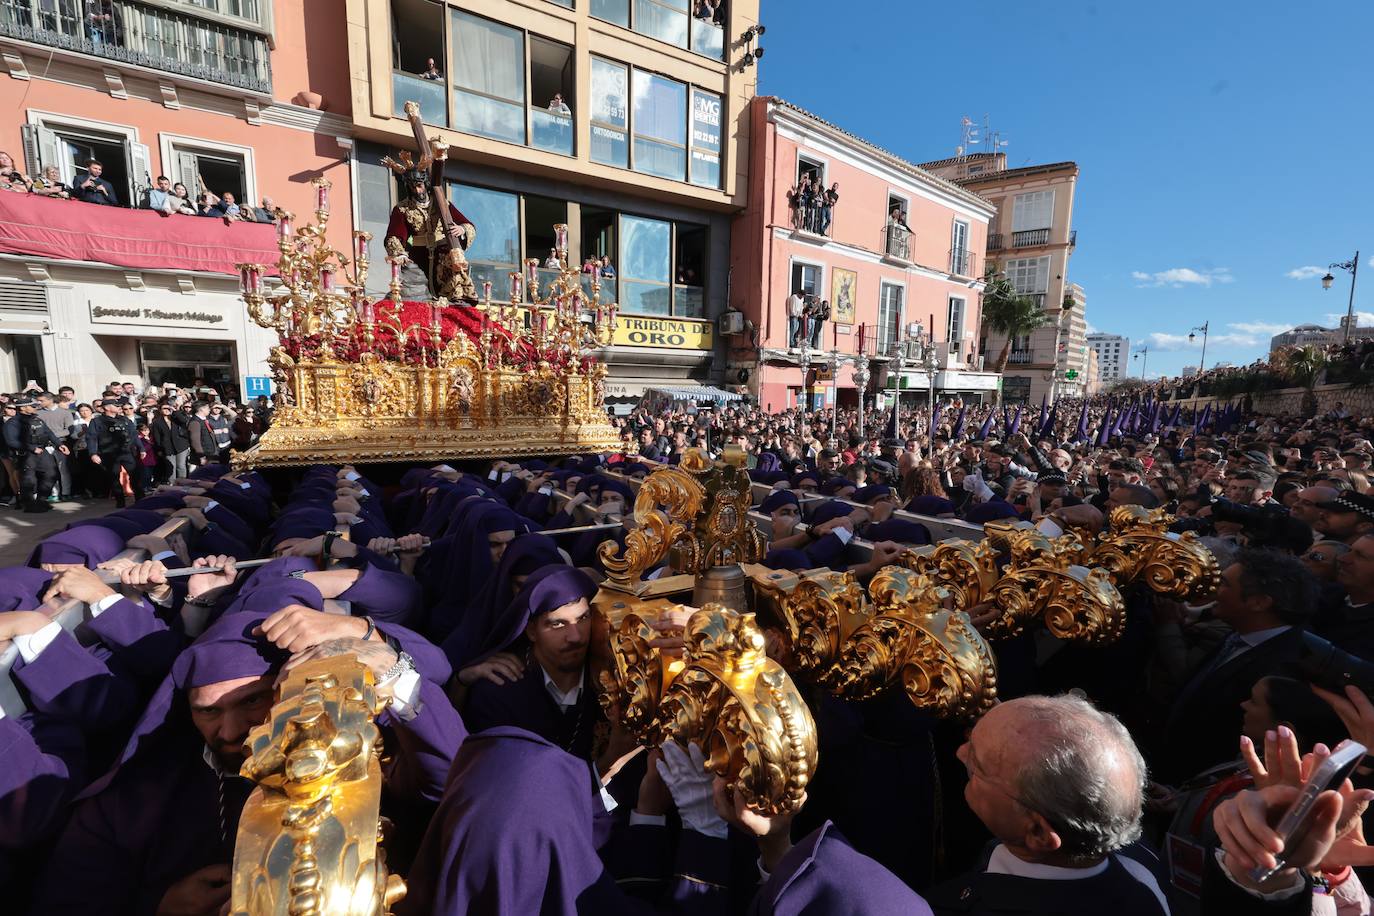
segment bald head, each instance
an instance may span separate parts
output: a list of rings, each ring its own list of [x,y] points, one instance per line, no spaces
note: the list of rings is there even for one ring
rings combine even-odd
[[[988,828],[1020,858],[1051,864],[1084,865],[1138,839],[1147,771],[1143,759],[1126,729],[1112,716],[1071,695],[1022,697],[998,705],[979,721],[963,750],[965,757],[977,754],[966,798]],[[974,788],[976,777],[1001,787],[1001,797]]]

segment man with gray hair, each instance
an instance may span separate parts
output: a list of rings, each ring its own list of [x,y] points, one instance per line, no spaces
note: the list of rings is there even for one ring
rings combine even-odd
[[[1129,733],[1117,719],[1074,695],[1022,697],[997,705],[976,724],[957,754],[968,770],[966,802],[997,840],[978,869],[926,894],[935,913],[1111,913],[1115,916],[1159,916],[1170,912],[1164,893],[1153,874],[1154,856],[1134,844],[1140,835],[1146,766]]]

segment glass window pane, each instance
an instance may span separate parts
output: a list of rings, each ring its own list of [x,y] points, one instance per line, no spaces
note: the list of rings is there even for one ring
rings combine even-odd
[[[680,82],[636,69],[634,73],[634,131],[637,136],[650,138],[684,146],[686,145],[686,86]]]
[[[624,27],[629,27],[629,0],[591,0],[590,6],[591,16],[617,24]]]
[[[516,195],[467,186],[458,185],[452,191],[454,205],[479,231],[465,254],[470,262],[488,262],[501,265],[506,272],[514,268],[519,258],[520,247],[519,218],[519,201]],[[505,277],[501,276],[502,282],[495,287],[499,290],[506,289]]]
[[[454,92],[454,126],[461,130],[519,143],[525,143],[525,82],[524,37],[522,32],[456,10],[452,12],[453,54],[453,82],[456,89],[470,90]]]
[[[721,184],[721,171],[719,158],[707,155],[694,150],[692,155],[690,183],[705,187],[719,188]]]
[[[674,316],[686,318],[705,318],[704,291],[701,287],[676,286],[674,290]]]
[[[679,181],[684,179],[686,156],[685,149],[636,138],[634,142],[634,170]]]
[[[620,273],[623,277],[666,284],[670,282],[670,226],[669,222],[630,216],[621,216],[621,256]],[[663,303],[666,309],[667,302],[666,297]]]
[[[628,313],[659,315],[671,315],[670,299],[671,289],[668,285],[649,284],[625,280],[621,282],[621,299],[619,304],[622,311]]]
[[[634,30],[685,49],[688,44],[688,27],[687,0],[635,0],[635,11]]]
[[[448,124],[447,115],[446,88],[443,82],[422,79],[405,73],[393,72],[393,91],[394,113],[396,117],[405,117],[404,106],[407,101],[416,101],[419,107],[422,121],[427,124],[444,126]]]
[[[693,18],[691,27],[692,31],[692,50],[715,59],[724,59],[724,33],[722,28],[707,20]]]
[[[591,66],[591,98],[592,112],[591,139],[592,143],[591,158],[595,162],[628,168],[627,104],[628,92],[628,72],[626,67],[592,57]]]
[[[573,125],[570,117],[536,108],[531,110],[532,122],[532,147],[569,156],[573,155]]]

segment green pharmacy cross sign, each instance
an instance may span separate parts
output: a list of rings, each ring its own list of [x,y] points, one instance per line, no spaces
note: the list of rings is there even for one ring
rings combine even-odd
[[[1068,380],[1075,380],[1078,376],[1078,370],[1070,369],[1065,372],[1065,378]]]

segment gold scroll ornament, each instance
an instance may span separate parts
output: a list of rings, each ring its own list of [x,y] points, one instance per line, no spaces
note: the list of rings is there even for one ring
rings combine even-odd
[[[249,732],[250,754],[240,774],[258,784],[244,805],[236,838],[229,913],[239,916],[380,916],[405,895],[404,881],[386,871],[385,854],[379,844],[382,777],[379,761],[381,739],[373,718],[387,701],[375,692],[372,672],[351,654],[305,662],[287,673],[267,722]]]

